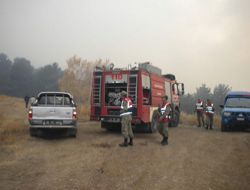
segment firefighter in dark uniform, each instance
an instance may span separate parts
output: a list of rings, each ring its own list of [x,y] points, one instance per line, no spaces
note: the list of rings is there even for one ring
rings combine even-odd
[[[25,107],[28,108],[28,105],[30,97],[26,95],[24,98],[25,103]]]
[[[122,126],[121,127],[122,134],[124,138],[124,142],[120,144],[118,144],[122,147],[126,147],[129,145],[133,146],[133,139],[134,137],[131,124],[132,118],[132,102],[130,98],[128,96],[127,98],[127,93],[126,91],[122,91],[121,94],[122,98],[121,107],[121,114],[120,112],[121,122]],[[128,144],[128,140],[129,138],[129,142]]]
[[[171,104],[166,100],[168,100],[168,96],[167,95],[162,97],[162,104],[160,108],[159,106],[158,113],[159,111],[158,124],[158,130],[160,134],[161,134],[163,138],[161,142],[162,145],[167,145],[168,143],[168,126],[170,118],[171,110]]]
[[[206,108],[205,106],[206,121],[206,129],[208,129],[208,128],[212,130],[213,128],[213,120],[214,112],[215,110],[213,105],[210,99],[207,99]]]
[[[204,117],[203,113],[204,111],[204,105],[202,100],[200,99],[198,99],[195,106],[195,110],[197,115],[198,127],[201,127],[201,122],[203,127],[204,127]]]

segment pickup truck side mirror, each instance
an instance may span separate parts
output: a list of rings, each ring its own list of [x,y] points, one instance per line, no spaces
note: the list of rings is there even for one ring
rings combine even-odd
[[[224,105],[220,105],[220,108],[224,108]]]

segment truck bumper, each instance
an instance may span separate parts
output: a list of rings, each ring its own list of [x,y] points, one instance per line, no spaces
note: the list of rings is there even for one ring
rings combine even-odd
[[[29,125],[30,128],[52,128],[50,129],[54,128],[55,130],[55,128],[59,129],[72,128],[76,128],[76,126],[74,125]]]
[[[29,123],[29,127],[32,128],[56,128],[60,129],[61,127],[61,129],[68,128],[76,128],[77,126],[77,121],[75,120],[30,120]]]

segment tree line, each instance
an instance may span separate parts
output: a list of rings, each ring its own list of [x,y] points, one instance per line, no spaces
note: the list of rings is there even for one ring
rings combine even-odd
[[[4,94],[10,96],[20,97],[29,96],[35,96],[41,91],[57,91],[59,88],[58,83],[59,79],[63,76],[63,72],[61,68],[55,63],[49,64],[39,68],[35,68],[32,66],[30,61],[25,58],[15,58],[13,61],[9,59],[7,55],[3,53],[0,53],[0,94]]]
[[[198,98],[204,101],[202,102],[205,104],[207,99],[210,99],[214,105],[216,114],[217,113],[220,113],[221,110],[220,105],[221,105],[225,102],[224,101],[226,95],[231,89],[232,88],[227,85],[223,84],[219,84],[214,87],[213,91],[208,87],[204,84],[203,83],[200,87],[196,88],[196,92],[191,94],[189,93],[181,97],[181,103],[182,111],[186,112],[186,113],[190,114],[194,113],[195,109],[195,105]]]
[[[95,66],[101,66],[109,64],[109,60],[102,60],[100,59],[93,62],[82,59],[76,56],[73,56],[67,60],[67,68],[63,71],[56,62],[39,68],[35,68],[32,66],[30,61],[25,58],[15,58],[12,62],[5,53],[0,53],[0,94],[18,97],[31,96],[36,96],[41,91],[58,91],[58,90],[71,92],[78,103],[88,107],[91,88],[92,72]],[[198,98],[202,99],[205,103],[206,99],[211,99],[215,106],[216,112],[219,113],[220,109],[219,105],[222,104],[226,95],[231,89],[228,85],[222,84],[216,85],[212,92],[212,90],[203,83],[200,87],[196,88],[196,92],[192,94],[186,94],[181,97],[181,103],[182,111],[190,114],[194,113],[195,108],[195,104]]]

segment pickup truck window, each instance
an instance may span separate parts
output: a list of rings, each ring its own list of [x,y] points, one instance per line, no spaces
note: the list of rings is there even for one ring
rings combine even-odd
[[[72,106],[73,104],[73,103],[71,99],[68,95],[62,94],[43,94],[39,97],[38,98],[38,105],[42,105],[59,106]]]
[[[54,101],[55,99],[54,95],[49,95],[51,94],[47,95],[47,105],[54,105]]]
[[[226,102],[225,107],[240,108],[250,108],[250,98],[228,98]]]
[[[40,96],[38,100],[38,104],[41,105],[45,105],[46,103],[46,96]]]

